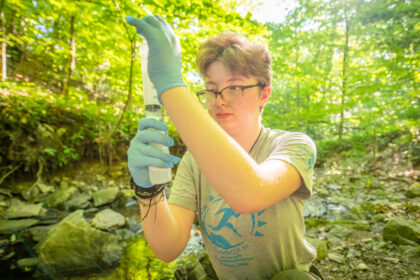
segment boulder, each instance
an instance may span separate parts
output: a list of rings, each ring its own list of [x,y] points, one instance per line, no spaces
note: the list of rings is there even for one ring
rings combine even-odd
[[[14,198],[13,198],[10,203],[10,207],[7,209],[6,216],[7,219],[26,218],[33,217],[37,217],[41,215],[42,211],[42,205],[41,203],[35,204],[23,202],[18,199]]]
[[[403,218],[394,218],[389,221],[383,228],[383,239],[386,241],[391,241],[396,244],[401,245],[405,245],[418,246],[420,243],[420,225],[412,221],[401,219]]]
[[[112,203],[117,197],[119,193],[119,188],[117,187],[110,187],[108,188],[102,189],[93,194],[94,206],[95,207],[97,207],[106,204]]]
[[[61,188],[57,191],[49,195],[47,199],[47,205],[54,208],[62,205],[67,201],[68,201],[71,196],[77,191],[77,188],[73,187],[70,187],[66,188]]]
[[[90,206],[91,203],[90,202],[91,197],[90,195],[85,193],[81,193],[76,195],[66,202],[65,205],[67,209],[84,209]]]
[[[68,274],[79,274],[88,271],[104,270],[105,267],[117,263],[120,259],[122,252],[121,246],[118,243],[116,236],[96,229],[90,226],[83,216],[83,210],[77,210],[69,215],[50,231],[46,239],[42,244],[39,250],[39,259],[48,270],[55,274],[65,273]]]
[[[17,220],[0,220],[0,234],[12,234],[20,231],[20,230],[28,228],[38,223],[40,221],[37,219],[21,219]]]
[[[119,228],[125,225],[125,217],[119,213],[114,211],[110,209],[104,209],[96,214],[94,218],[91,221],[91,225],[99,229],[106,230],[110,230],[114,229]]]

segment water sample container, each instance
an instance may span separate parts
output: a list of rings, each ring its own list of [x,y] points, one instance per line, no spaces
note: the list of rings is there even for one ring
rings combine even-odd
[[[145,110],[145,114],[147,118],[162,119],[162,109],[158,99],[157,91],[153,85],[149,77],[147,69],[148,61],[148,46],[145,38],[143,38],[143,42],[140,46],[141,66],[143,82],[143,87]],[[172,177],[170,168],[161,168],[150,166],[149,169],[149,174],[150,180],[153,185],[166,183],[171,181]],[[155,143],[150,143],[150,145],[156,147],[169,154],[169,148],[163,145]],[[163,130],[159,132],[165,133]]]

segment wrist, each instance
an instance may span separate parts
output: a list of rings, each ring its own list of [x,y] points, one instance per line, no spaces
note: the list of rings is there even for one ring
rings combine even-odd
[[[151,199],[166,190],[167,184],[157,184],[147,188],[137,185],[134,181],[132,177],[130,180],[130,184],[131,188],[135,191],[136,198],[137,197],[141,199]]]
[[[158,97],[160,104],[164,104],[162,102],[162,95],[166,94],[166,93],[171,91],[172,89],[180,87],[187,87],[185,83],[183,82],[179,82],[174,84],[168,85],[165,87],[160,88],[158,92]]]

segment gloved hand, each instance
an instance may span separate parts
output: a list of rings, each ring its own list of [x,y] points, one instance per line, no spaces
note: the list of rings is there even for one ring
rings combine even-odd
[[[149,166],[152,166],[162,168],[172,168],[174,164],[178,163],[181,159],[178,157],[166,153],[158,148],[151,146],[150,143],[158,143],[169,147],[174,144],[173,138],[167,136],[167,127],[162,120],[159,120],[151,118],[142,118],[139,122],[138,130],[136,136],[131,140],[129,149],[128,150],[128,167],[135,184],[145,188],[152,187],[149,175]],[[165,131],[164,135],[159,131]]]
[[[150,79],[157,90],[160,103],[161,102],[160,97],[162,92],[168,89],[180,86],[186,86],[183,80],[181,70],[181,49],[179,40],[172,29],[166,21],[156,14],[155,16],[149,16],[139,19],[128,16],[126,17],[126,21],[137,29],[137,33],[146,38],[148,45],[149,52],[148,55],[148,72]]]

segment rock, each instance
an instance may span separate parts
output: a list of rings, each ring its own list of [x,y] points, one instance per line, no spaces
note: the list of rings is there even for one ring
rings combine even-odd
[[[361,257],[361,252],[352,248],[350,249],[349,250],[346,256],[348,258],[352,258]]]
[[[370,226],[368,222],[359,220],[358,221],[344,220],[335,220],[337,221],[332,221],[331,224],[338,225],[341,227],[349,228],[353,229],[358,230],[370,231]]]
[[[34,184],[34,182],[25,182],[17,184],[13,188],[13,192],[21,195],[26,201],[30,201],[37,197],[39,195],[39,191],[37,187]]]
[[[81,194],[76,195],[66,202],[65,205],[67,209],[84,209],[90,206],[91,204],[90,202],[91,196],[85,193],[81,193]]]
[[[10,197],[13,197],[12,192],[11,190],[4,188],[0,188],[0,194]]]
[[[36,258],[24,258],[17,261],[17,267],[21,269],[26,271],[29,267],[30,268],[37,266],[38,262],[38,259]]]
[[[77,188],[73,187],[69,187],[67,188],[61,188],[57,191],[49,195],[47,199],[47,205],[48,205],[54,208],[64,204],[65,202],[69,200],[69,199],[77,190]]]
[[[359,270],[368,270],[368,267],[365,263],[361,262],[362,263],[358,263],[357,268]]]
[[[323,259],[327,256],[328,249],[327,246],[327,242],[324,240],[318,239],[314,239],[306,237],[306,240],[316,249],[317,253],[316,259],[313,261],[317,261]]]
[[[96,214],[94,218],[91,221],[91,225],[99,229],[108,230],[119,228],[125,225],[125,217],[119,213],[116,212],[110,209],[104,209]]]
[[[344,256],[336,253],[328,253],[328,259],[338,263],[343,264],[345,263],[345,259]]]
[[[354,231],[353,229],[340,226],[337,226],[333,228],[327,233],[327,238],[335,237],[340,239],[344,239],[350,236],[354,233]]]
[[[16,252],[13,251],[8,254],[4,256],[2,256],[1,260],[3,261],[7,261],[14,257],[16,253]]]
[[[366,201],[355,205],[350,211],[350,212],[354,214],[361,219],[366,220],[366,216],[367,217],[374,213],[373,212],[375,206],[372,202],[368,201]]]
[[[420,246],[412,247],[414,246],[403,246],[405,245],[401,246],[403,251],[402,254],[402,258],[405,260],[410,260],[412,261],[418,259],[416,260],[420,261]]]
[[[101,231],[90,226],[83,216],[83,210],[77,210],[69,215],[50,231],[46,239],[42,244],[39,250],[39,259],[47,268],[52,273],[80,274],[84,271],[99,270],[103,270],[105,266],[117,263],[121,256],[122,250],[118,243],[117,239],[114,235]]]
[[[350,212],[344,212],[337,216],[336,221],[358,221],[362,218],[358,215]]]
[[[6,249],[9,245],[10,243],[8,239],[3,239],[1,240],[0,241],[0,249]]]
[[[0,234],[11,234],[30,227],[38,223],[40,221],[37,219],[21,219],[17,220],[0,220]]]
[[[391,241],[396,244],[401,245],[405,245],[418,246],[420,243],[420,225],[412,221],[406,220],[399,218],[394,218],[389,221],[383,228],[383,237],[385,241]]]
[[[378,214],[373,215],[373,217],[372,217],[374,221],[380,222],[384,222],[387,217],[386,215],[382,213],[378,213]]]
[[[410,188],[406,191],[405,195],[410,198],[419,197],[420,197],[420,183],[417,182],[410,186]]]
[[[38,183],[37,186],[39,190],[40,190],[42,194],[46,194],[52,192],[54,192],[55,189],[54,186],[47,185],[42,183]]]
[[[115,203],[115,207],[120,208],[125,207],[128,202],[132,200],[132,199],[135,195],[134,190],[130,189],[121,189],[119,193],[119,198],[113,203],[113,207]]]
[[[320,217],[326,213],[327,212],[327,208],[325,204],[325,199],[324,199],[317,197],[305,201],[303,212],[303,216],[306,217]]]
[[[48,232],[56,225],[49,225],[45,226],[39,226],[33,227],[28,230],[29,232],[32,236],[33,240],[39,242],[45,239],[48,235]]]
[[[326,220],[322,219],[314,218],[305,218],[304,220],[306,228],[309,230],[311,228],[315,228],[321,226],[328,225],[330,222]]]
[[[116,199],[119,192],[119,188],[117,187],[111,187],[103,189],[102,189],[93,194],[94,206],[95,207],[101,206],[102,205],[111,203]]]
[[[136,236],[137,235],[133,232],[125,228],[120,228],[122,229],[116,229],[115,231],[115,235],[118,239],[120,241],[129,240],[131,238]]]
[[[47,208],[45,212],[40,216],[41,222],[41,224],[45,225],[48,224],[48,225],[52,224],[56,224],[60,221],[60,217],[61,215],[58,209],[54,208]]]
[[[42,204],[40,203],[37,204],[27,203],[20,201],[19,199],[13,198],[11,201],[10,207],[8,209],[6,213],[6,218],[8,219],[25,218],[34,217],[38,217],[42,212],[41,213],[42,208]]]

